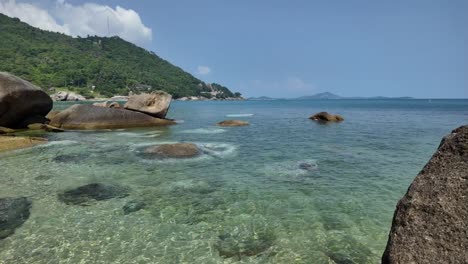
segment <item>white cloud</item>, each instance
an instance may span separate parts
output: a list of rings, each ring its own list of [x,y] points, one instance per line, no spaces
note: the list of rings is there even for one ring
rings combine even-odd
[[[211,71],[211,69],[209,67],[205,66],[198,66],[197,69],[197,73],[201,75],[206,75],[210,73]]]
[[[47,10],[37,5],[30,3],[20,3],[14,0],[0,0],[0,12],[12,17],[17,17],[23,21],[33,26],[43,29],[51,31],[59,32],[74,36],[85,36],[89,35],[108,36],[119,36],[128,41],[138,44],[144,45],[152,40],[152,30],[143,24],[141,19],[138,13],[131,9],[126,9],[119,6],[112,8],[106,5],[102,5],[93,3],[87,3],[80,5],[75,5],[68,3],[64,0],[59,0]]]

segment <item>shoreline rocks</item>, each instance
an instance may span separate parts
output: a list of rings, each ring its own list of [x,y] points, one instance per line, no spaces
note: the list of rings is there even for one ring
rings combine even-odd
[[[144,93],[142,94],[129,96],[127,103],[124,106],[125,109],[144,113],[154,117],[161,118],[165,118],[170,106],[172,99],[172,95],[169,94],[163,91],[156,91],[149,94]]]
[[[231,127],[248,126],[250,124],[249,122],[240,120],[224,120],[226,121],[222,121],[217,124],[218,126],[227,127]]]
[[[51,95],[52,100],[57,101],[85,101],[86,99],[85,97],[76,93],[72,92],[61,91]]]
[[[382,263],[386,264],[401,263],[468,263],[468,180],[468,126],[463,126],[456,129],[442,140],[439,148],[412,183],[404,197],[397,204],[386,249],[382,258]]]
[[[176,124],[171,120],[155,118],[142,113],[119,108],[109,108],[82,104],[84,105],[74,105],[65,110],[62,111],[54,116],[50,121],[49,125],[59,128],[66,129],[86,130],[87,129],[112,129],[125,128],[140,127],[163,126]]]
[[[52,99],[43,91],[38,87],[27,81],[6,72],[0,72],[0,126],[12,128],[23,128],[29,124],[27,118],[31,119],[34,116],[36,121],[38,118],[45,118],[48,112],[52,109],[53,105]]]
[[[320,112],[308,118],[315,121],[324,122],[339,122],[344,121],[344,118],[342,116],[338,115],[330,114],[327,112]]]

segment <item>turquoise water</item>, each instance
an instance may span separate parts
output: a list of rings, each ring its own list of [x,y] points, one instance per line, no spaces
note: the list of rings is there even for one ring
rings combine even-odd
[[[0,154],[0,196],[28,196],[33,202],[31,217],[12,236],[0,241],[0,263],[378,263],[385,247],[395,206],[413,179],[435,151],[442,137],[456,127],[468,123],[468,100],[312,100],[306,101],[182,102],[173,102],[168,116],[177,119],[179,124],[165,128],[78,132],[47,134],[49,144],[28,149]],[[86,184],[95,182],[122,185],[131,189],[128,197],[95,202],[87,206],[68,205],[58,201],[58,193]],[[181,141],[197,143],[204,151],[203,156],[182,160],[150,160],[139,154],[144,146]],[[320,125],[306,118],[320,110],[340,114],[346,118],[343,123]],[[241,119],[252,123],[247,127],[221,128],[214,125],[224,119]],[[143,201],[147,208],[125,215],[122,208],[128,201]],[[65,109],[70,104],[56,104],[55,109]]]

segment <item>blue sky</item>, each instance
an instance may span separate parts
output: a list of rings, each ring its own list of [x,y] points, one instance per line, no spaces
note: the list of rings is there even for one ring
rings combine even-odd
[[[69,13],[57,8],[58,4],[76,8],[88,3],[109,7],[118,15],[110,20],[110,34],[118,34],[150,50],[207,82],[216,82],[249,96],[294,97],[328,91],[344,96],[411,96],[421,98],[468,98],[468,14],[468,1],[417,0],[409,1],[241,1],[215,1],[208,0],[188,1],[139,1],[127,0],[95,1],[53,0],[18,1],[13,4],[31,4],[49,13],[60,26],[66,26]],[[79,25],[71,25],[62,31],[75,35],[84,34],[84,28]],[[106,11],[93,16],[102,25],[98,17],[105,17]],[[75,23],[85,23],[85,19],[74,19]],[[105,35],[107,30],[101,29],[95,32]],[[142,23],[137,22],[132,15],[138,16]],[[133,23],[126,30],[126,23]],[[13,0],[0,0],[5,3]]]

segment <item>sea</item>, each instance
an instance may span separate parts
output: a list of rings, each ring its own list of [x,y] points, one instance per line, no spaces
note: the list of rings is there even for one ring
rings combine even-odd
[[[48,137],[48,144],[0,154],[0,197],[27,197],[33,202],[29,219],[10,236],[0,241],[0,263],[290,263],[379,263],[386,245],[396,203],[403,197],[412,181],[434,153],[443,137],[459,126],[468,124],[468,100],[407,99],[395,100],[348,100],[205,101],[173,102],[167,117],[177,120],[177,124],[169,127],[91,131],[70,131],[62,133],[25,132],[29,135]],[[59,199],[64,192],[91,183],[125,187],[129,194],[105,200],[91,201],[84,205],[68,204]],[[195,158],[179,159],[156,159],[141,154],[145,147],[176,142],[196,143],[203,153]],[[343,115],[345,122],[321,124],[307,118],[320,111]],[[247,120],[251,125],[242,127],[218,127],[217,122],[229,119]],[[73,103],[56,103],[53,108],[62,111]],[[123,209],[134,204],[142,205],[130,213]]]

